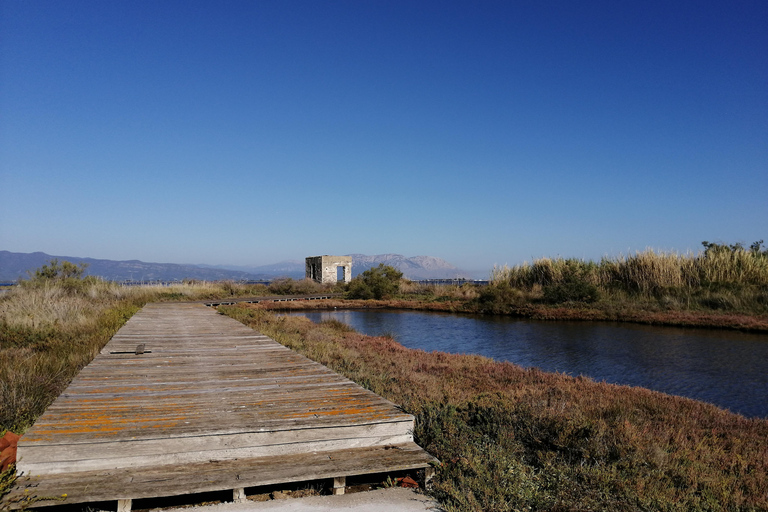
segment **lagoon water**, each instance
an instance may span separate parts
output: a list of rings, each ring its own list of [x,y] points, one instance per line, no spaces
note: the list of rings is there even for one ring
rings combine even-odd
[[[456,353],[477,354],[547,371],[563,372],[574,376],[584,375],[598,381],[644,387],[671,394],[703,400],[746,416],[768,418],[768,335],[716,330],[694,329],[597,322],[543,322],[496,316],[482,316],[406,311],[355,311],[296,312],[317,322],[329,319],[339,320],[366,334],[373,335],[389,334],[407,348]]]

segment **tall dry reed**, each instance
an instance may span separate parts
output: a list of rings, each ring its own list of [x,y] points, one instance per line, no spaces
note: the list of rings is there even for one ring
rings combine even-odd
[[[737,248],[735,249],[706,251],[696,254],[690,253],[660,252],[650,249],[627,256],[604,258],[598,263],[583,260],[558,258],[554,259],[544,258],[512,267],[494,267],[491,273],[491,281],[495,284],[505,283],[514,287],[528,289],[537,284],[543,286],[562,283],[571,280],[577,280],[606,289],[617,287],[633,292],[647,293],[670,288],[693,289],[706,285],[717,284],[735,286],[768,286],[768,254]]]

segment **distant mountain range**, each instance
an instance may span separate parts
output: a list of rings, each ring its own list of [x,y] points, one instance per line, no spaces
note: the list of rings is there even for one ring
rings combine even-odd
[[[148,263],[137,260],[120,261],[66,256],[55,256],[40,252],[28,253],[16,253],[5,251],[0,251],[0,281],[14,281],[20,278],[28,277],[26,271],[38,268],[52,259],[88,264],[86,274],[101,277],[108,280],[122,281],[127,280],[144,281],[163,280],[168,281],[188,279],[209,280],[245,280],[268,279],[268,276],[255,276],[245,272],[207,268],[194,265],[187,265],[160,263]]]
[[[402,272],[406,278],[413,280],[437,279],[470,278],[469,274],[440,258],[428,256],[405,257],[399,254],[386,254],[371,256],[360,254],[350,254],[353,262],[353,276],[366,270],[382,263],[396,268]]]
[[[54,256],[42,252],[26,253],[17,253],[6,251],[0,251],[0,282],[13,282],[20,278],[28,278],[27,271],[36,269],[53,259],[88,264],[87,274],[101,277],[108,280],[121,281],[125,280],[140,281],[169,281],[189,279],[208,280],[270,280],[281,277],[304,278],[305,270],[304,261],[286,261],[269,265],[257,266],[233,266],[189,265],[165,263],[149,263],[136,260],[121,261],[65,256]],[[439,258],[427,256],[406,257],[398,254],[387,254],[372,256],[360,254],[351,254],[353,262],[352,276],[356,276],[364,271],[381,263],[392,266],[402,271],[405,277],[412,280],[435,279],[470,278],[469,274]]]

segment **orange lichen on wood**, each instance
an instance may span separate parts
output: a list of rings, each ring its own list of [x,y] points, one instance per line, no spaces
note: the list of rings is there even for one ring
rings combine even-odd
[[[20,436],[8,430],[0,441],[0,472],[6,471],[10,465],[15,464],[17,452],[17,446]]]

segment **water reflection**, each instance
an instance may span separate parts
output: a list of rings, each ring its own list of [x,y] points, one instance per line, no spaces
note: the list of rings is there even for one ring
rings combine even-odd
[[[572,375],[585,375],[599,381],[645,387],[673,394],[704,400],[750,417],[768,417],[768,335],[724,331],[592,322],[541,322],[500,317],[460,315],[406,311],[325,311],[298,313],[315,321],[335,319],[350,325],[360,332],[371,335],[392,334],[400,343],[409,348],[456,353],[478,354],[528,367],[535,366],[547,371],[563,372]]]

